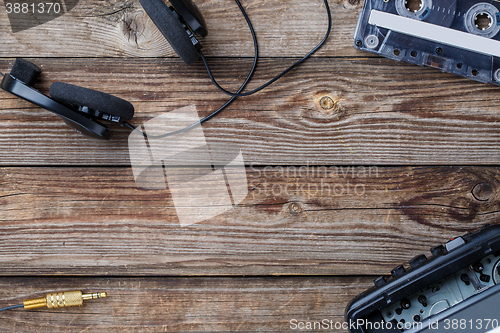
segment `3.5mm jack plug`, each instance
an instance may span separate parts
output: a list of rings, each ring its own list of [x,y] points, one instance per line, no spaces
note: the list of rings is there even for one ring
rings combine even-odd
[[[108,295],[104,292],[84,294],[80,291],[65,291],[67,292],[51,293],[47,294],[45,297],[27,300],[23,301],[24,309],[32,309],[44,307],[51,308],[56,308],[72,306],[77,306],[82,305],[84,300],[88,300],[102,298],[106,297]]]

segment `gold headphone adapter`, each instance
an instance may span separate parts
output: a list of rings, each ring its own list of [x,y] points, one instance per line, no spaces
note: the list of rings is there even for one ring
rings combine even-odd
[[[107,293],[104,292],[96,293],[83,294],[82,291],[65,291],[67,292],[51,293],[47,294],[45,297],[27,300],[23,301],[24,308],[26,310],[44,307],[51,308],[56,308],[72,306],[78,306],[82,305],[84,300],[88,300],[102,298],[107,297]]]

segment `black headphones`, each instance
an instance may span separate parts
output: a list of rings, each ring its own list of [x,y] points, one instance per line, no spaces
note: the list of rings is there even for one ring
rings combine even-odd
[[[40,68],[30,62],[23,59],[16,59],[10,73],[4,76],[0,86],[4,90],[58,115],[62,117],[66,124],[85,135],[93,138],[110,140],[110,129],[98,121],[102,120],[127,126],[133,130],[138,130],[128,122],[134,116],[134,108],[131,103],[115,96],[94,90],[60,82],[56,82],[51,85],[48,98],[32,87],[41,72]],[[213,77],[208,64],[202,52],[202,47],[198,38],[207,36],[207,28],[204,18],[196,6],[189,0],[170,0],[171,8],[162,0],[139,0],[142,6],[148,15],[182,60],[187,64],[192,64],[201,58],[204,63],[211,80],[217,88],[232,97],[223,106],[198,122],[182,130],[187,130],[204,122],[216,115],[225,108],[237,97],[250,95],[265,88],[302,63],[320,48],[326,41],[330,33],[332,22],[330,10],[327,0],[323,0],[328,14],[328,30],[323,40],[305,56],[280,74],[257,89],[244,93],[242,91],[250,80],[256,68],[258,56],[258,47],[254,29],[246,13],[239,0],[235,0],[247,22],[253,37],[255,53],[253,66],[245,81],[236,93],[230,92],[222,88]],[[160,138],[178,133],[178,131],[159,136],[150,138]]]
[[[110,136],[110,129],[97,121],[104,120],[118,123],[132,119],[134,112],[134,106],[127,101],[105,93],[69,84],[58,82],[53,83],[50,88],[50,97],[44,95],[32,87],[41,71],[37,66],[23,59],[16,59],[9,75],[5,75],[1,83],[2,89],[60,116],[67,125],[87,136],[94,138],[108,140]]]

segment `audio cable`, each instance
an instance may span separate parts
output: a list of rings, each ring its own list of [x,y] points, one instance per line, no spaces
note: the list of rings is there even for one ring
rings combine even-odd
[[[324,37],[321,42],[302,58],[278,75],[261,86],[251,91],[243,93],[242,92],[254,74],[258,60],[258,46],[256,34],[253,25],[244,8],[241,4],[239,0],[235,0],[240,10],[246,21],[252,35],[254,47],[254,58],[252,67],[246,79],[236,93],[231,93],[220,86],[213,76],[207,61],[201,50],[198,50],[200,56],[205,66],[210,79],[215,86],[222,92],[232,97],[223,105],[218,109],[207,116],[187,127],[161,135],[148,135],[131,124],[125,121],[123,124],[133,130],[138,132],[147,139],[159,139],[175,135],[184,132],[202,124],[215,116],[222,111],[234,101],[238,97],[248,96],[258,92],[264,89],[281,78],[289,72],[304,62],[323,46],[328,38],[332,27],[332,19],[331,12],[329,7],[328,0],[323,0],[325,5],[328,19],[328,27]]]
[[[78,306],[82,305],[84,300],[89,300],[103,298],[108,296],[106,292],[84,294],[79,290],[77,291],[68,291],[56,293],[50,293],[45,296],[46,297],[25,300],[22,304],[14,305],[0,308],[0,312],[19,308],[23,308],[27,310],[45,307],[50,308],[56,308],[74,306]]]
[[[221,87],[218,83],[213,76],[209,66],[201,50],[199,52],[201,58],[206,68],[208,74],[213,84],[222,92],[228,95],[235,97],[242,97],[251,95],[260,91],[264,89],[281,78],[289,72],[301,64],[315,53],[324,45],[330,34],[332,26],[332,18],[330,8],[327,0],[323,0],[326,8],[328,19],[328,26],[327,31],[322,41],[307,54],[295,63],[285,70],[261,86],[255,89],[241,94],[239,90],[237,93],[232,93]],[[238,0],[235,0],[246,19],[248,17],[244,9],[241,5]],[[254,36],[253,26],[249,23],[253,34]],[[246,22],[249,22],[248,18]]]
[[[147,135],[146,133],[139,130],[134,126],[128,122],[124,122],[123,124],[133,130],[137,131],[147,139],[159,139],[175,135],[189,130],[200,125],[205,122],[212,118],[221,112],[235,100],[237,96],[233,96],[218,109],[207,116],[199,120],[199,121],[179,130],[166,133],[166,134],[154,136],[152,135]],[[244,82],[240,87],[236,93],[240,93],[246,86],[252,77],[255,71],[257,65],[258,59],[258,44],[256,34],[252,24],[244,8],[241,4],[239,0],[235,0],[246,21],[252,35],[253,42],[254,46],[254,58],[253,62],[252,67]],[[201,57],[204,58],[200,50],[199,52]]]

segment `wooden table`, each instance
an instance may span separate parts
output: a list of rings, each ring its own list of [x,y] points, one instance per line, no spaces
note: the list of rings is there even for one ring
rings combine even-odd
[[[236,100],[226,111],[202,126],[208,142],[233,145],[242,150],[249,180],[249,196],[229,212],[189,226],[180,226],[169,191],[138,188],[134,181],[127,148],[128,129],[118,127],[110,143],[88,139],[69,129],[57,116],[0,91],[0,306],[10,305],[51,292],[76,289],[107,292],[109,297],[72,308],[32,311],[14,310],[0,313],[1,332],[293,332],[291,320],[342,322],[344,309],[350,299],[371,285],[373,279],[449,238],[498,220],[499,210],[500,88],[432,70],[384,59],[354,49],[352,37],[362,4],[355,0],[338,0],[330,2],[334,24],[329,40],[315,57],[258,95]],[[36,28],[12,34],[5,11],[0,11],[0,72],[9,72],[15,57],[24,57],[44,68],[37,87],[45,94],[54,80],[106,91],[133,103],[137,112],[133,122],[136,126],[170,110],[194,104],[202,117],[228,100],[212,86],[201,62],[189,67],[181,62],[135,0],[82,0],[70,13]],[[258,35],[261,59],[251,87],[257,87],[299,58],[320,41],[328,24],[322,1],[243,0]],[[219,82],[235,91],[251,66],[253,51],[250,35],[236,4],[225,0],[196,1],[208,22],[209,36],[202,41]],[[332,191],[313,191],[327,184]]]

